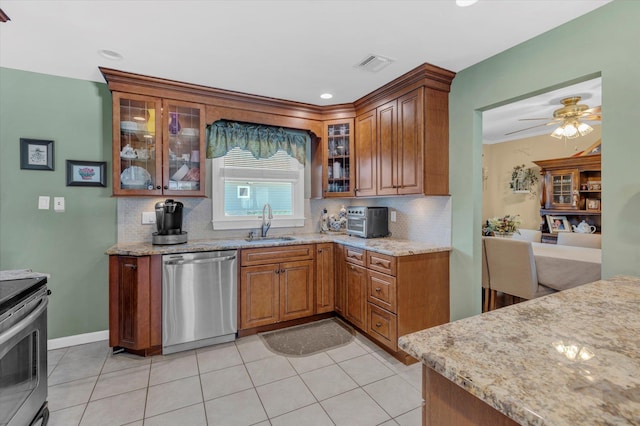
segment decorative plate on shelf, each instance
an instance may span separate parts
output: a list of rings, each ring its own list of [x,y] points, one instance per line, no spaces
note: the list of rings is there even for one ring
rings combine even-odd
[[[137,166],[131,166],[124,170],[121,174],[121,183],[129,188],[134,187],[146,186],[147,182],[151,181],[151,176],[147,170],[141,167]]]

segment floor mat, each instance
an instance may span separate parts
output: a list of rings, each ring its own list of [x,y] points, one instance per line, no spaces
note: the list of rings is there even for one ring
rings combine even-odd
[[[280,355],[289,356],[306,356],[342,346],[347,344],[354,340],[355,333],[353,329],[335,317],[306,324],[258,334],[271,351]]]

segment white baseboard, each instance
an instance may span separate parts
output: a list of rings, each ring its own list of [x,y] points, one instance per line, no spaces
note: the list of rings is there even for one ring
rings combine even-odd
[[[64,337],[55,339],[49,339],[47,343],[48,350],[57,349],[72,346],[100,341],[109,339],[109,330],[105,330],[101,331],[69,336]]]

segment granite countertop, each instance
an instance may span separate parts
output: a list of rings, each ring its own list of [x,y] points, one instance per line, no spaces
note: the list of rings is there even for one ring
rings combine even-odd
[[[330,242],[335,242],[384,254],[395,256],[404,256],[424,253],[450,251],[450,246],[442,246],[426,243],[393,238],[392,237],[367,239],[339,234],[318,234],[307,234],[293,235],[293,240],[281,241],[268,240],[264,241],[257,240],[249,242],[244,239],[225,239],[193,240],[184,244],[168,245],[154,245],[150,242],[130,243],[119,243],[111,247],[105,252],[109,255],[123,255],[136,256],[222,250],[260,247],[293,245]]]
[[[640,278],[617,276],[479,315],[400,337],[399,346],[420,360],[426,365],[522,425],[593,425],[640,424],[640,314],[637,307],[640,296]]]
[[[24,279],[31,278],[45,277],[49,278],[49,274],[40,273],[38,272],[34,272],[30,269],[19,269],[17,270],[0,270],[0,281],[7,281]]]

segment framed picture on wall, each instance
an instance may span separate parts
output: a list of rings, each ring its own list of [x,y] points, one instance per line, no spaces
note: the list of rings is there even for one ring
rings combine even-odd
[[[567,232],[571,232],[571,226],[566,216],[546,215],[547,222],[549,229],[551,233]]]
[[[67,186],[89,186],[106,187],[106,162],[79,161],[75,160],[66,160],[66,170]]]
[[[53,141],[49,140],[43,140],[20,138],[20,168],[30,170],[43,170],[54,171],[54,152]]]

